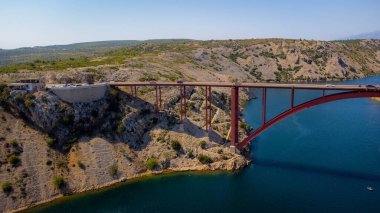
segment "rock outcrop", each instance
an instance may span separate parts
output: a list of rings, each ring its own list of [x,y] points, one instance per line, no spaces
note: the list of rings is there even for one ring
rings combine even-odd
[[[248,159],[231,151],[225,138],[229,127],[228,108],[229,96],[220,91],[214,91],[212,100],[213,129],[206,133],[203,128],[202,114],[205,98],[201,88],[189,87],[186,92],[188,107],[187,118],[181,123],[178,118],[179,106],[179,92],[172,88],[163,88],[164,110],[156,113],[151,93],[141,89],[138,97],[131,95],[123,89],[110,89],[103,99],[89,103],[66,103],[50,92],[42,91],[31,93],[24,91],[12,91],[7,98],[7,102],[4,106],[6,110],[0,109],[0,115],[4,122],[0,123],[0,184],[7,183],[11,185],[12,191],[0,192],[0,210],[5,212],[29,207],[69,194],[100,188],[128,179],[166,172],[183,171],[238,170],[250,163]],[[247,130],[241,129],[241,137],[247,134]],[[17,162],[10,161],[12,155],[16,157]]]
[[[89,103],[76,103],[72,104],[64,102],[51,92],[41,91],[31,94],[27,94],[26,91],[18,91],[16,90],[11,92],[9,99],[9,107],[16,113],[28,120],[32,125],[37,127],[44,132],[55,138],[58,142],[58,146],[63,146],[66,142],[75,138],[79,135],[85,133],[91,133],[93,129],[100,125],[110,107],[112,97],[109,94],[103,99]]]

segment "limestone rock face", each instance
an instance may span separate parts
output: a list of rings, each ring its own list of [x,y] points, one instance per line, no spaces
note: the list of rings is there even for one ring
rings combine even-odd
[[[140,94],[131,95],[128,88],[111,88],[103,99],[89,103],[66,103],[50,92],[42,91],[31,93],[24,91],[12,91],[8,98],[5,109],[0,108],[0,145],[0,183],[10,182],[15,190],[8,196],[0,191],[0,213],[28,207],[69,194],[96,189],[129,179],[147,175],[178,171],[206,171],[215,170],[236,171],[246,166],[250,162],[245,157],[236,153],[228,147],[229,113],[229,95],[220,90],[213,90],[211,104],[212,126],[207,133],[204,128],[204,108],[205,104],[204,87],[186,87],[186,116],[181,123],[179,118],[180,106],[178,88],[162,88],[163,110],[156,111],[154,89],[140,88]],[[14,166],[8,163],[8,157],[16,149],[21,164]],[[64,178],[64,186],[58,188],[53,181],[58,177]],[[245,128],[240,128],[239,136],[246,137],[247,133]],[[48,136],[58,139],[56,144],[50,145]],[[17,140],[17,150],[9,141]],[[154,160],[156,165],[151,166],[148,162]],[[206,146],[200,145],[206,142]]]
[[[80,131],[83,132],[89,131],[100,124],[109,107],[109,103],[107,97],[100,100],[89,103],[76,103],[72,104],[66,103],[50,92],[40,91],[30,95],[31,104],[26,104],[29,95],[22,91],[12,91],[10,95],[9,101],[11,108],[35,126],[52,136],[53,136],[61,143],[66,140],[69,140],[75,133]]]

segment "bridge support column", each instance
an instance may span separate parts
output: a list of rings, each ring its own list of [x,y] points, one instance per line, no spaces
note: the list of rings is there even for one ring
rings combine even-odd
[[[155,87],[156,93],[156,99],[155,103],[156,107],[156,113],[158,114],[160,110],[159,105],[159,96],[158,91],[159,93],[158,88],[158,86]]]
[[[212,97],[211,86],[208,86],[208,108],[207,106],[208,114],[208,119],[209,131],[212,127],[212,123],[211,125],[212,119],[212,99],[211,101]]]
[[[266,88],[262,88],[262,125],[265,125],[266,121]]]
[[[238,137],[238,130],[239,112],[239,87],[235,86],[231,88],[231,148],[235,148],[238,143],[239,138]]]
[[[183,86],[183,110],[184,110],[183,112],[185,119],[187,116],[186,110],[187,112],[186,100],[187,96],[186,95],[186,86]]]
[[[208,131],[208,111],[207,106],[208,108],[208,88],[206,85],[205,90],[205,127],[207,133]]]
[[[183,95],[183,90],[182,92],[183,89],[181,85],[180,87],[180,121],[182,124],[183,118],[183,113],[182,115],[183,109],[183,104],[182,106],[183,101],[182,103]]]
[[[180,121],[183,122],[183,118],[187,116],[186,113],[186,86],[180,86]]]
[[[294,101],[295,91],[294,86],[291,90],[291,109],[295,108],[294,107]]]
[[[205,89],[205,124],[206,132],[208,132],[211,127],[212,112],[211,111],[211,99],[212,97],[211,88],[210,86],[206,86]]]
[[[162,99],[161,90],[161,86],[158,86],[159,96],[159,107],[161,111],[162,109]]]

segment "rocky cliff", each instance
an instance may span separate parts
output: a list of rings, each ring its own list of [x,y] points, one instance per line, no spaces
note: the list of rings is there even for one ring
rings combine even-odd
[[[103,99],[90,103],[65,103],[52,93],[47,91],[28,93],[24,91],[11,91],[3,102],[0,114],[2,120],[0,134],[0,184],[5,187],[0,193],[0,211],[10,211],[35,205],[65,195],[98,188],[129,179],[166,171],[215,170],[237,170],[247,165],[248,160],[241,156],[230,151],[226,137],[229,129],[228,106],[229,96],[219,91],[213,91],[212,111],[214,116],[213,129],[207,134],[203,129],[202,109],[204,105],[204,93],[201,88],[189,88],[187,89],[188,109],[187,118],[181,124],[178,117],[179,107],[179,93],[171,88],[163,89],[164,110],[156,114],[151,94],[140,88],[139,97],[131,96],[127,90],[110,88]],[[241,137],[247,134],[248,129],[241,129]],[[4,94],[10,90],[3,88],[0,94]]]

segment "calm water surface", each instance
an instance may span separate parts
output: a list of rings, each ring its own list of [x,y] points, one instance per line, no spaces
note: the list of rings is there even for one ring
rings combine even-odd
[[[239,173],[224,173],[207,175],[203,174],[182,174],[154,177],[104,190],[75,196],[32,210],[31,212],[192,212],[380,212],[380,103],[369,99],[351,99],[320,105],[290,117],[267,130],[252,143],[254,164]],[[290,106],[289,90],[268,90],[268,119]],[[260,91],[254,91],[259,95],[258,99],[249,102],[244,112],[245,119],[254,127],[260,124],[261,108]],[[380,75],[369,78],[345,82],[343,84],[380,84]],[[306,93],[302,91],[297,91],[296,103],[320,96],[320,92]],[[369,192],[366,186],[371,186],[376,190]]]

